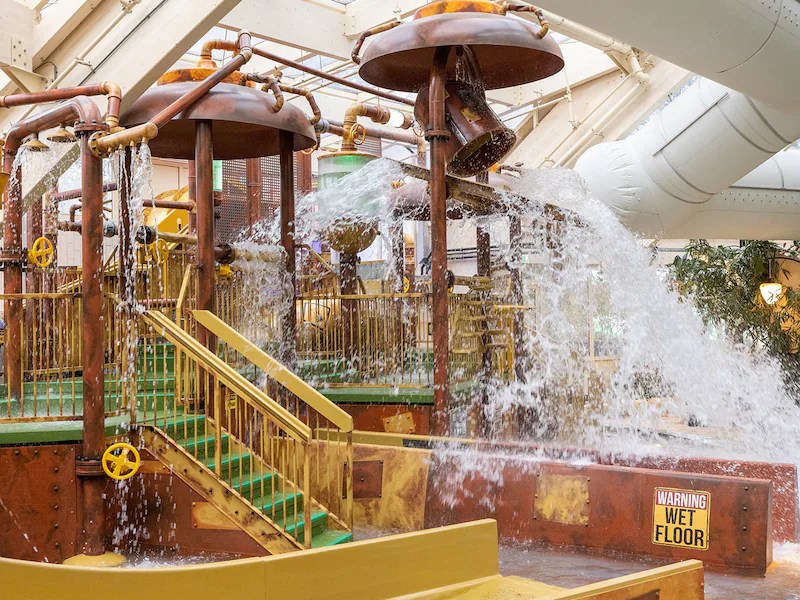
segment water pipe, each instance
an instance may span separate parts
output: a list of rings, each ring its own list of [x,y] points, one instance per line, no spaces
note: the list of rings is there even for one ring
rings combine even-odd
[[[54,192],[50,194],[50,202],[59,203],[67,200],[78,199],[82,197],[84,191],[80,188],[76,188],[71,190],[66,190],[62,192]],[[103,185],[103,191],[104,193],[112,191],[116,191],[118,186],[116,182],[108,183]]]
[[[551,29],[566,35],[575,40],[599,49],[606,53],[625,73],[632,76],[641,84],[647,85],[650,79],[648,74],[644,71],[639,61],[637,53],[630,45],[619,41],[614,38],[549,11],[543,10],[543,16],[549,23]]]
[[[430,145],[430,191],[431,245],[431,279],[432,283],[431,306],[434,370],[434,410],[431,427],[433,435],[446,435],[449,431],[449,390],[448,377],[449,345],[447,266],[447,181],[446,177],[447,159],[447,146],[451,135],[445,120],[445,92],[446,69],[451,50],[451,46],[441,46],[435,50],[429,80],[429,121],[425,135]]]
[[[308,73],[334,83],[402,104],[413,106],[415,101],[392,93],[387,92],[375,87],[351,81],[325,72],[292,60],[284,58],[256,46],[253,49],[253,53],[264,58],[277,61],[283,65]],[[230,42],[223,42],[223,46],[214,46],[214,48],[228,50]],[[208,55],[210,59],[210,49]]]
[[[103,119],[109,130],[114,131],[119,127],[119,120],[122,91],[120,85],[107,81],[96,84],[59,89],[54,89],[38,92],[0,96],[0,108],[11,108],[21,106],[53,102],[83,96],[92,96],[105,95],[107,99],[107,112]]]
[[[99,157],[106,156],[120,147],[147,141],[156,137],[159,129],[165,125],[174,117],[191,106],[216,85],[249,61],[252,56],[251,37],[247,31],[240,31],[237,38],[236,47],[238,53],[233,59],[200,82],[190,91],[163,109],[148,122],[123,130],[108,135],[96,134],[92,136],[92,152]]]
[[[360,137],[362,142],[366,137],[368,132],[357,121],[358,117],[363,116],[368,117],[375,123],[384,125],[391,122],[393,115],[392,111],[383,107],[362,103],[354,103],[346,110],[342,124],[342,134],[341,151],[346,152],[356,152],[356,139]],[[413,116],[398,110],[395,114],[399,114],[403,120],[396,126],[404,130],[410,129],[414,121]]]

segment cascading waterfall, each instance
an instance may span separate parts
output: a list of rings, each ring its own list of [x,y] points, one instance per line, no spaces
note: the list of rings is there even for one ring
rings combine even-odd
[[[591,195],[576,172],[559,169],[530,171],[512,185],[517,193],[540,203],[550,202],[579,214],[580,220],[543,217],[538,206],[512,206],[531,226],[522,228],[532,249],[523,263],[514,265],[512,255],[506,260],[521,271],[527,303],[538,306],[538,319],[526,327],[524,340],[529,360],[524,382],[494,386],[489,416],[516,406],[528,415],[528,434],[533,438],[624,452],[660,451],[671,454],[713,451],[718,454],[764,459],[799,459],[796,425],[800,412],[783,382],[777,362],[764,355],[750,352],[707,329],[691,301],[684,301],[670,288],[662,273],[650,264],[650,253],[616,218],[611,211]],[[588,346],[590,329],[607,332],[612,354],[617,358],[617,369],[605,386],[595,384],[603,378],[592,363]],[[665,419],[685,425],[697,424],[713,435],[695,435],[671,443],[656,434]]]

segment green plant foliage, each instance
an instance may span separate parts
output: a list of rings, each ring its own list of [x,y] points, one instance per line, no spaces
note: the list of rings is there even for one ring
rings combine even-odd
[[[704,240],[690,240],[685,257],[677,257],[671,266],[674,283],[681,295],[693,298],[703,318],[710,324],[721,326],[737,341],[749,343],[756,347],[762,347],[772,354],[784,358],[796,354],[800,346],[800,293],[793,289],[786,289],[780,301],[771,307],[762,299],[759,288],[762,283],[776,280],[782,272],[775,259],[800,259],[800,247],[796,241],[787,249],[769,241],[747,241],[739,247],[715,246]]]

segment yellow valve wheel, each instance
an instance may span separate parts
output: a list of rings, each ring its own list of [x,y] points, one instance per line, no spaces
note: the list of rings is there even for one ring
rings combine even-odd
[[[117,480],[125,480],[130,478],[137,473],[141,465],[141,459],[137,449],[133,446],[124,442],[119,442],[113,444],[107,448],[102,457],[102,467],[106,474],[111,478]],[[128,458],[132,454],[132,460]]]
[[[350,134],[355,145],[359,145],[363,144],[366,139],[367,135],[366,129],[363,125],[359,123],[355,123],[350,130]]]
[[[403,293],[408,293],[410,289],[410,281],[408,277],[407,276],[403,276]]]
[[[159,239],[147,247],[148,258],[157,264],[165,264],[169,256],[169,245],[164,239]]]
[[[28,258],[31,263],[43,268],[50,266],[52,264],[55,254],[55,249],[51,240],[45,237],[39,237],[34,242],[31,248],[28,252]]]
[[[219,265],[217,268],[217,275],[222,278],[227,279],[232,278],[232,270],[230,266],[226,265]]]

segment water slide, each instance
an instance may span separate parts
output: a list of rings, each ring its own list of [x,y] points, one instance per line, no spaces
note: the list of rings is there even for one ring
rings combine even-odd
[[[781,239],[796,238],[800,221],[800,201],[796,193],[800,188],[800,150],[784,149],[800,137],[800,80],[797,76],[795,59],[800,53],[800,3],[796,0],[703,0],[682,0],[666,5],[655,0],[592,2],[588,0],[542,0],[541,6],[623,40],[700,74],[681,94],[626,139],[593,146],[575,165],[595,194],[613,209],[628,226],[647,237]]]

